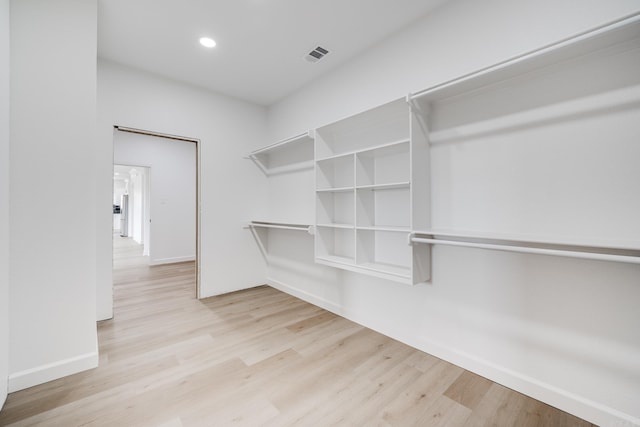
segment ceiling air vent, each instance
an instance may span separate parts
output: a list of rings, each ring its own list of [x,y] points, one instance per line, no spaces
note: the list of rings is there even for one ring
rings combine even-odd
[[[318,46],[306,55],[305,58],[308,62],[316,62],[323,58],[323,57],[329,53],[329,51],[322,47]]]

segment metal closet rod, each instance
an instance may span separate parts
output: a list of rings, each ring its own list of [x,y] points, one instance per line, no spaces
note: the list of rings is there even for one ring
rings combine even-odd
[[[284,223],[266,222],[259,222],[253,221],[248,224],[249,228],[250,227],[272,228],[277,229],[296,230],[301,231],[306,231],[310,234],[313,234],[313,226],[309,225],[288,224]]]
[[[539,248],[521,245],[516,245],[489,243],[481,243],[462,240],[451,240],[440,238],[436,238],[432,235],[429,237],[417,237],[414,233],[410,237],[410,243],[440,244],[445,245],[504,251],[511,252],[537,254],[595,260],[640,264],[640,256],[625,255],[571,250]],[[464,235],[459,237],[464,240]]]

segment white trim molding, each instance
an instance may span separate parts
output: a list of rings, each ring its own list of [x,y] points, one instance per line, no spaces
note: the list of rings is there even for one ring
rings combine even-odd
[[[158,259],[149,261],[149,265],[153,266],[160,265],[178,263],[182,262],[195,261],[196,259],[195,255],[191,256],[177,257]]]
[[[99,357],[98,352],[92,352],[71,358],[10,374],[8,380],[8,389],[9,393],[21,390],[50,381],[80,372],[98,367],[99,361]]]

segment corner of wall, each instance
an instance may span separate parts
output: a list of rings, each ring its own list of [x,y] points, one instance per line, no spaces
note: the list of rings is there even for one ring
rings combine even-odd
[[[0,65],[0,128],[0,272],[0,410],[6,399],[8,391],[8,366],[9,316],[8,312],[9,262],[9,137],[10,115],[9,103],[10,93],[10,0],[0,0]]]

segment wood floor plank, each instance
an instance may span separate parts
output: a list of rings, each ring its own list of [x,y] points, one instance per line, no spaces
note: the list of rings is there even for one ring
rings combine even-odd
[[[444,395],[439,395],[434,401],[419,417],[415,425],[434,427],[462,427],[466,421],[472,414],[472,410],[451,399]]]
[[[194,262],[149,267],[139,245],[117,236],[114,240],[114,319],[98,323],[100,364],[98,368],[10,394],[0,416],[0,426],[89,426],[182,427],[231,425],[246,426],[540,426],[591,426],[587,422],[518,393],[272,288],[263,286],[200,300],[195,299]]]
[[[407,425],[408,422],[415,422],[422,417],[424,413],[464,371],[463,369],[443,361],[439,361],[423,374],[414,382],[385,409],[383,418],[393,425]]]
[[[476,408],[479,403],[491,386],[492,382],[486,379],[468,371],[465,371],[444,393],[444,395],[464,406],[472,410]]]

